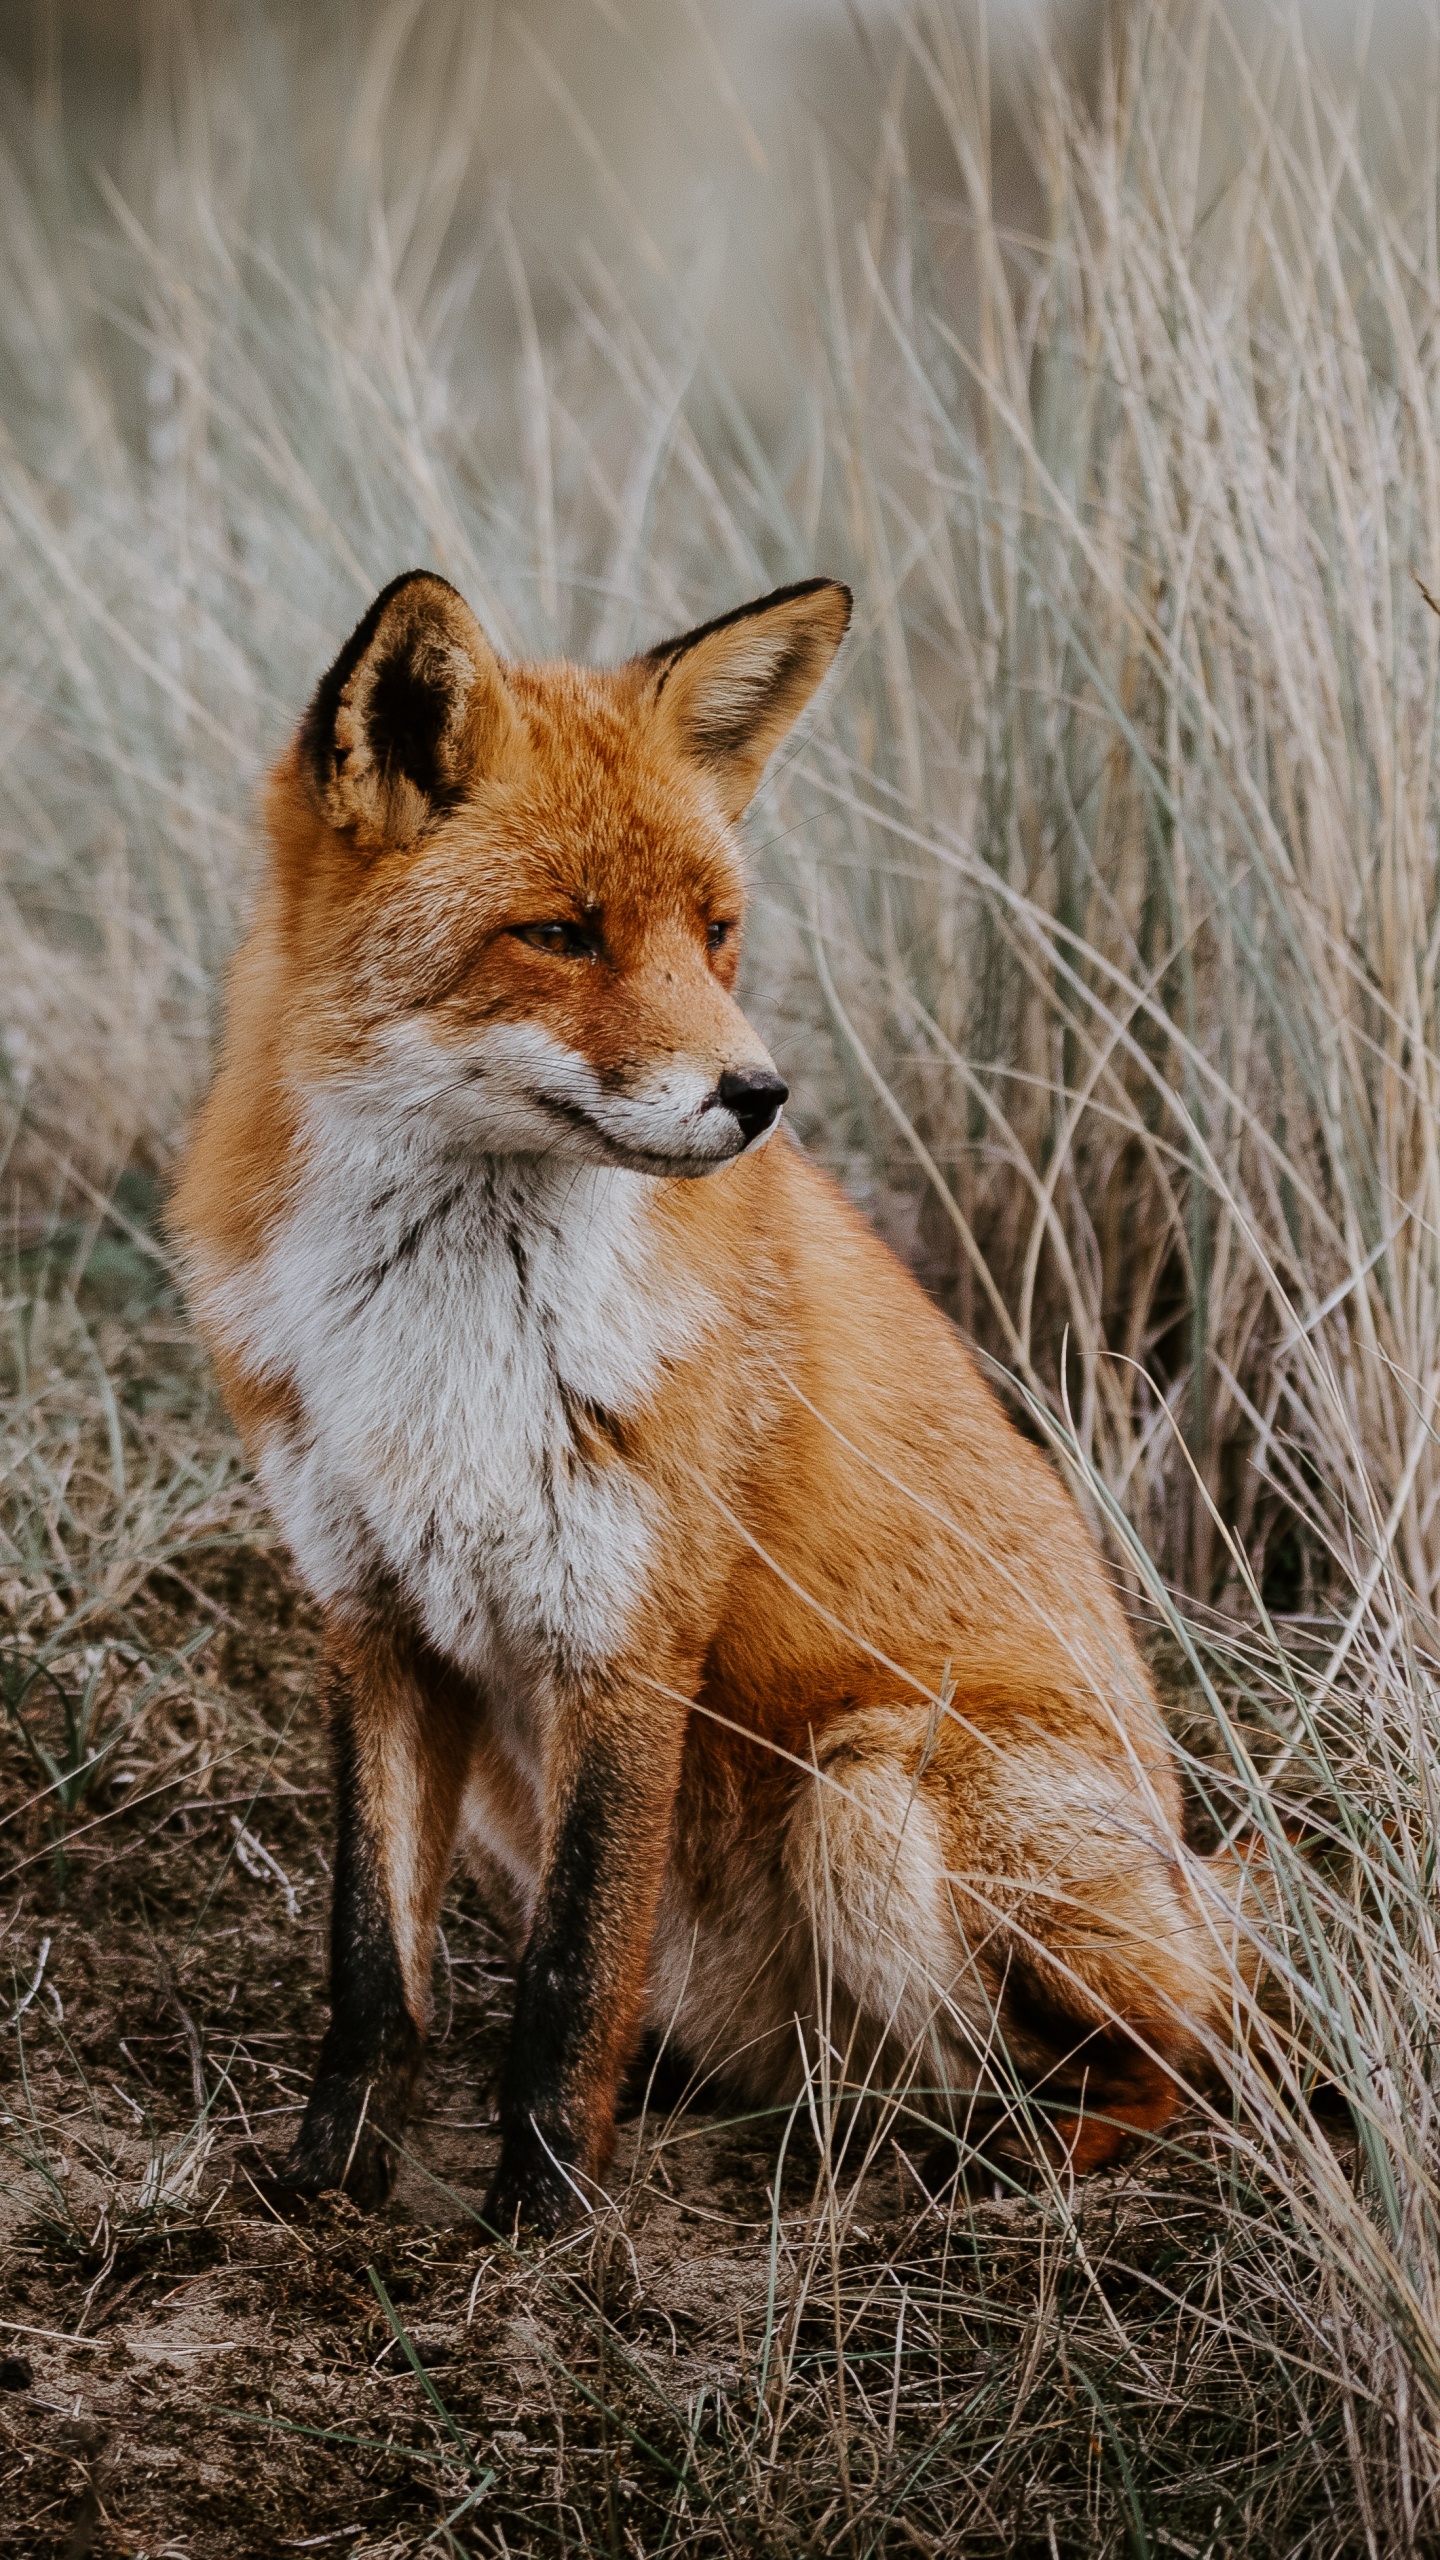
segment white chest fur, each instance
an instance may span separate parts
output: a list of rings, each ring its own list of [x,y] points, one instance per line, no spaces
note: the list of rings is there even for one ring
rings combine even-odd
[[[382,1574],[401,1589],[435,1647],[482,1679],[510,1683],[612,1657],[649,1578],[653,1533],[644,1485],[613,1452],[595,1464],[593,1416],[632,1414],[652,1396],[662,1364],[697,1346],[706,1327],[705,1297],[678,1298],[657,1267],[652,1224],[655,1186],[642,1174],[527,1158],[465,1158],[342,1103],[311,1107],[304,1177],[292,1213],[259,1262],[202,1291],[210,1317],[251,1366],[294,1387],[304,1425],[274,1436],[262,1455],[260,1475],[306,1578],[322,1601],[343,1601]]]

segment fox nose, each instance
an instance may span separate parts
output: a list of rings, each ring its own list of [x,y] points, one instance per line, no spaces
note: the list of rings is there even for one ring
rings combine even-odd
[[[772,1125],[788,1097],[789,1086],[771,1067],[726,1072],[720,1077],[713,1100],[735,1116],[747,1145]]]

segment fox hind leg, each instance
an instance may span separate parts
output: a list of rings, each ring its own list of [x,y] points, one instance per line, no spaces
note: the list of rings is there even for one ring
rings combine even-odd
[[[836,2065],[877,2089],[908,2081],[905,2109],[946,2125],[956,2143],[1010,2166],[1035,2163],[1041,2146],[1079,2175],[1118,2159],[1137,2137],[1159,2131],[1181,2106],[1214,2004],[1197,1922],[1163,1844],[1136,1819],[1036,1822],[1029,1840],[1024,1803],[993,1781],[993,1767],[969,1766],[975,1746],[954,1733],[937,1738],[910,1713],[866,1710],[833,1727],[791,1814],[785,1856],[792,1886],[808,1909],[814,1941],[817,2021]],[[1056,1760],[1056,1798],[1077,1792],[1074,1765]],[[1128,1770],[1107,1782],[1125,1810]],[[1091,1792],[1104,1794],[1107,1780],[1092,1768]],[[1081,1845],[1066,1877],[1066,1842]]]
[[[832,2069],[851,2081],[864,2075],[877,2090],[895,2070],[937,2094],[980,2079],[995,2027],[992,1976],[983,1942],[956,1928],[950,1904],[943,1831],[931,1793],[912,1773],[878,1716],[864,1716],[830,1737],[792,1811],[786,1843],[786,1870],[808,1921],[812,1976],[810,1997],[815,2029],[828,2047]]]

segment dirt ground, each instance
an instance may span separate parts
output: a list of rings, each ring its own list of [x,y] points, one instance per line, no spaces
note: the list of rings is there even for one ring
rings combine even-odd
[[[613,2209],[541,2252],[513,2252],[478,2220],[495,2145],[491,2105],[512,1996],[508,1960],[473,1888],[457,1886],[444,1913],[435,2041],[418,2122],[390,2205],[368,2218],[340,2199],[289,2225],[275,2218],[255,2173],[292,2135],[323,2020],[330,1791],[312,1696],[315,1624],[244,1495],[185,1493],[184,1534],[110,1520],[85,1594],[45,1556],[77,1549],[85,1467],[99,1467],[107,1424],[63,1396],[84,1386],[80,1361],[54,1366],[48,1466],[29,1566],[0,1589],[0,2258],[0,2549],[33,2560],[222,2560],[302,2550],[378,2560],[414,2553],[795,2554],[1225,2554],[1349,2550],[1326,2487],[1343,2417],[1334,2393],[1275,2332],[1223,2317],[1223,2250],[1247,2246],[1232,2177],[1202,2137],[1062,2193],[929,2195],[919,2149],[813,2119],[733,2121],[706,2097],[635,2105],[614,2162]],[[111,1345],[131,1507],[153,1479],[167,1360],[177,1414],[195,1390],[182,1330],[166,1319],[134,1355]]]

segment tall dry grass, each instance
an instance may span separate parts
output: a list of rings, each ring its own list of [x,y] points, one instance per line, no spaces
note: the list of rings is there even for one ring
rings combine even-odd
[[[0,829],[6,876],[4,1039],[22,1241],[75,1178],[103,1201],[123,1167],[162,1169],[205,1068],[218,968],[245,900],[254,781],[338,636],[397,567],[429,559],[465,588],[503,648],[611,653],[814,565],[852,578],[859,628],[842,676],[756,810],[750,990],[796,1090],[799,1121],[997,1361],[1089,1503],[1153,1628],[1211,1824],[1268,1841],[1280,1907],[1267,1938],[1285,2029],[1249,2015],[1194,2140],[1215,2219],[1170,2284],[1166,2381],[1145,2319],[1112,2311],[1102,2406],[1141,2485],[1116,2510],[1133,2549],[1168,2547],[1142,2468],[1229,2356],[1283,2404],[1321,2450],[1329,2524],[1288,2523],[1261,2468],[1208,2549],[1425,2550],[1440,2528],[1440,2200],[1436,2184],[1436,1605],[1440,1590],[1437,727],[1440,704],[1440,33],[1398,104],[1363,74],[1324,75],[1293,12],[1137,0],[1083,86],[1043,44],[1007,65],[1030,177],[998,198],[984,29],[940,0],[915,0],[877,40],[880,147],[864,220],[840,225],[825,150],[771,208],[810,278],[811,327],[779,348],[765,416],[736,402],[709,348],[697,278],[660,275],[614,172],[597,174],[596,225],[556,277],[567,318],[540,332],[534,272],[498,195],[477,238],[450,222],[480,109],[481,55],[432,45],[400,103],[427,153],[387,151],[387,73],[410,13],[389,14],[355,80],[356,132],[337,209],[320,222],[267,159],[264,71],[218,55],[153,83],[103,222],[78,223],[63,130],[13,137],[0,174],[0,340],[16,386],[0,468]],[[480,263],[510,297],[503,401],[472,301]],[[920,121],[952,154],[943,186],[910,165]],[[17,1553],[30,1492],[10,1475]]]
[[[1372,1599],[1388,1573],[1429,1608],[1440,1568],[1437,1522],[1436,871],[1433,808],[1440,496],[1436,459],[1434,142],[1423,123],[1416,165],[1367,149],[1367,99],[1340,104],[1311,76],[1291,25],[1206,9],[1135,12],[1091,119],[1046,62],[1031,89],[1044,242],[1007,235],[988,193],[977,99],[943,11],[918,13],[910,61],[954,133],[969,310],[946,282],[898,149],[856,253],[854,284],[829,295],[829,368],[860,582],[877,632],[870,701],[819,786],[854,826],[866,895],[840,894],[819,860],[806,881],[832,1018],[898,1138],[927,1168],[931,1246],[967,1317],[1035,1390],[1053,1400],[1062,1331],[1078,1444],[1173,1576],[1204,1600],[1234,1578],[1215,1513],[1289,1598],[1323,1552]]]

